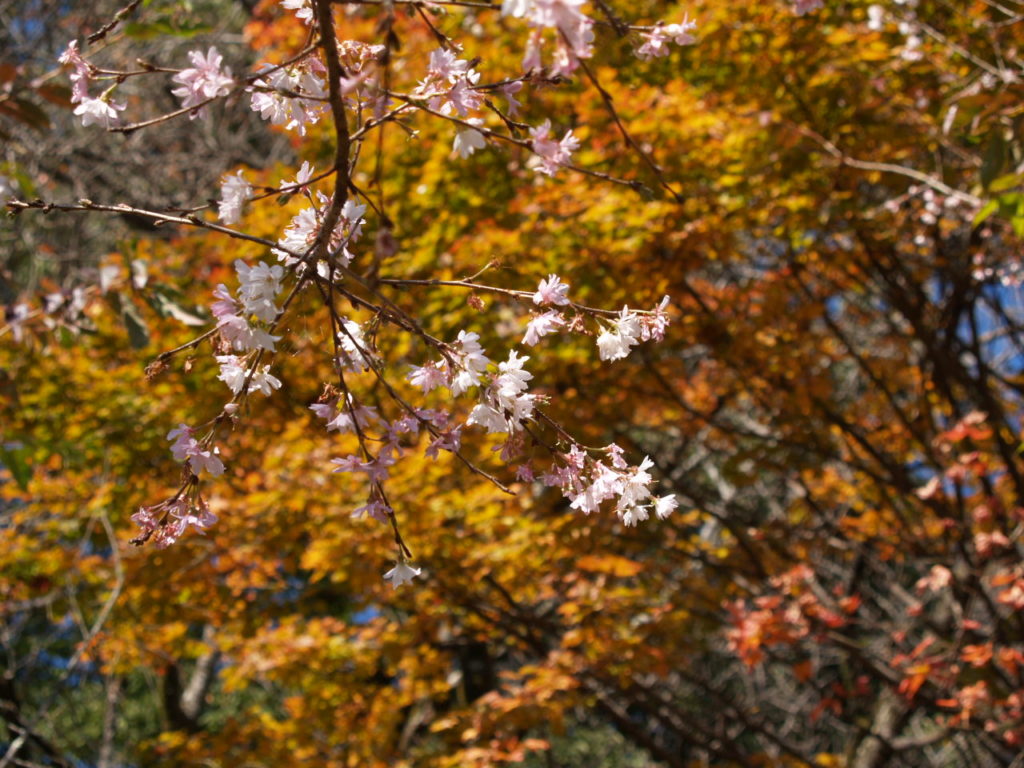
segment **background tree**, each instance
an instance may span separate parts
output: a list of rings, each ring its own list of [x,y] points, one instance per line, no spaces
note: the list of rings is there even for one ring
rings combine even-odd
[[[598,53],[568,83],[531,97],[523,122],[551,114],[583,140],[576,162],[631,184],[588,182],[565,171],[539,184],[523,147],[487,147],[453,160],[452,126],[422,119],[381,133],[377,166],[354,179],[388,215],[368,223],[395,240],[364,275],[437,337],[474,323],[488,349],[522,338],[522,306],[514,297],[469,286],[393,286],[391,275],[455,281],[487,267],[491,285],[517,291],[555,271],[588,306],[650,306],[668,292],[676,321],[665,342],[594,370],[594,343],[566,334],[541,341],[552,362],[537,379],[585,445],[614,443],[653,460],[681,507],[667,522],[631,528],[602,513],[583,517],[542,484],[519,479],[512,498],[445,456],[396,464],[387,491],[425,576],[398,592],[381,582],[392,531],[374,521],[349,519],[366,486],[324,471],[352,437],[324,438],[323,423],[308,411],[330,370],[311,353],[330,341],[329,318],[315,296],[303,298],[279,372],[282,390],[251,408],[226,449],[227,471],[210,502],[221,523],[166,550],[128,549],[129,513],[175,483],[164,436],[169,427],[222,404],[211,360],[201,354],[148,381],[125,339],[125,318],[149,357],[192,338],[156,288],[191,280],[173,305],[200,314],[213,284],[231,281],[234,258],[258,259],[266,249],[205,234],[135,241],[110,260],[122,281],[69,326],[65,310],[46,315],[54,327],[4,347],[6,499],[2,578],[8,666],[3,690],[9,743],[29,732],[33,760],[99,763],[381,765],[596,764],[579,751],[590,741],[608,744],[602,764],[884,766],[1013,764],[1021,740],[1020,385],[1020,23],[1011,8],[995,3],[832,3],[797,17],[786,2],[740,8],[711,1],[688,5],[699,44],[649,59],[629,59],[646,34],[622,28],[618,9],[596,6]],[[375,6],[345,14],[344,36],[425,58],[442,34],[457,37],[483,72],[522,30],[488,9],[407,7],[382,26]],[[302,22],[267,2],[246,29],[249,39],[283,59],[306,42]],[[250,213],[249,230],[276,241],[302,201]],[[679,21],[684,10],[654,3],[629,7],[630,22]],[[334,149],[330,128],[313,127],[303,150],[321,168]],[[135,259],[150,262],[149,290],[126,279]],[[295,172],[268,164],[257,183],[273,188]],[[486,445],[469,458],[497,472]]]

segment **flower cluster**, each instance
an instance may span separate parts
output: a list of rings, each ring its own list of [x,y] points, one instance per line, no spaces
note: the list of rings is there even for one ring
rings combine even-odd
[[[590,58],[593,53],[593,21],[580,11],[586,0],[504,0],[501,14],[526,19],[533,30],[528,41],[522,65],[525,71],[540,70],[542,66],[540,50],[544,29],[553,30],[555,34],[556,48],[550,70],[553,75],[569,76],[577,67],[580,59]]]
[[[235,84],[229,69],[222,69],[222,57],[214,47],[210,47],[205,57],[201,51],[190,51],[188,55],[192,66],[183,70],[172,79],[180,86],[171,92],[181,100],[183,108],[191,109],[190,118],[202,116],[204,112],[203,104],[213,99],[228,95]]]
[[[245,360],[234,355],[220,355],[215,358],[220,366],[220,372],[218,378],[226,384],[233,394],[237,395],[243,391],[249,392],[257,390],[268,396],[275,390],[281,387],[282,382],[269,373],[270,365],[264,365],[261,369],[249,368]]]
[[[655,26],[651,30],[640,33],[644,43],[637,49],[636,54],[639,58],[644,59],[666,56],[671,52],[667,43],[671,42],[681,46],[693,45],[697,40],[691,33],[696,30],[697,24],[684,16],[683,22],[679,23]]]
[[[141,507],[130,519],[140,527],[141,533],[134,543],[141,543],[153,536],[155,546],[162,549],[174,544],[191,525],[200,534],[217,522],[217,516],[211,512],[207,503],[197,492],[190,497],[181,492],[175,497],[149,507]]]
[[[556,131],[549,119],[530,129],[526,140],[515,131],[528,127],[511,121],[521,105],[516,96],[541,74],[541,45],[553,46],[546,69],[555,78],[571,74],[593,53],[594,23],[582,12],[587,0],[502,0],[502,15],[523,20],[531,28],[522,67],[530,74],[482,84],[475,60],[463,59],[461,47],[447,40],[429,55],[424,76],[408,94],[377,73],[390,54],[387,46],[332,39],[330,28],[309,31],[324,56],[309,52],[281,65],[266,64],[236,80],[215,47],[188,52],[189,66],[172,76],[172,92],[183,108],[145,124],[184,115],[202,117],[204,105],[246,86],[250,108],[272,124],[301,135],[328,114],[332,90],[342,94],[338,109],[350,110],[354,119],[350,141],[351,177],[338,162],[319,176],[306,161],[293,180],[262,188],[258,197],[299,198],[301,206],[270,249],[279,264],[234,262],[238,289],[217,285],[210,308],[217,326],[210,334],[218,374],[233,396],[203,432],[182,423],[167,435],[173,457],[184,464],[180,491],[160,504],[142,508],[132,517],[142,530],[137,543],[153,538],[161,548],[177,541],[190,526],[202,532],[217,520],[199,494],[200,474],[221,475],[226,471],[214,441],[223,422],[237,420],[244,400],[255,391],[269,397],[283,385],[271,372],[270,355],[275,352],[282,309],[278,302],[286,276],[297,278],[293,295],[314,282],[332,281],[340,296],[356,281],[348,269],[355,257],[350,249],[363,233],[368,202],[356,164],[365,133],[386,122],[405,124],[405,117],[419,108],[456,124],[452,153],[464,159],[487,147],[489,139],[503,139],[533,153],[528,166],[548,177],[571,164],[581,142],[572,130]],[[460,454],[464,431],[475,426],[503,438],[502,461],[525,461],[517,476],[533,480],[526,444],[543,446],[549,426],[572,448],[557,454],[542,482],[560,488],[575,509],[588,514],[610,500],[624,525],[671,514],[675,497],[653,497],[650,459],[631,467],[615,445],[600,454],[586,452],[537,410],[546,398],[529,390],[534,375],[524,367],[531,359],[515,348],[492,362],[476,333],[462,329],[449,344],[433,338],[412,318],[399,317],[384,294],[395,279],[365,282],[365,297],[352,302],[378,308],[374,319],[363,324],[342,314],[330,301],[332,365],[339,378],[310,408],[328,431],[346,435],[350,453],[331,460],[333,471],[363,475],[370,486],[367,500],[352,515],[391,522],[399,548],[397,564],[383,577],[396,587],[422,574],[403,542],[384,486],[397,460],[416,446],[432,459],[444,451]],[[624,309],[617,315],[570,301],[568,285],[551,273],[532,292],[481,285],[529,304],[532,311],[521,342],[530,348],[557,331],[589,333],[587,323],[598,323],[597,345],[601,360],[620,360],[639,342],[662,337],[668,322],[665,302],[648,312]],[[416,407],[391,389],[377,335],[390,324],[416,331],[434,352],[434,358],[408,372],[408,382],[425,394],[442,388],[449,400],[474,391],[468,413]],[[125,79],[169,70],[144,66],[140,72],[107,71],[88,64],[72,41],[60,58],[71,69],[72,99],[84,123],[112,126],[124,106],[112,103],[113,89]],[[241,224],[246,204],[258,196],[240,169],[222,177],[216,219],[228,228]],[[640,29],[644,40],[637,52],[643,59],[667,55],[670,44],[691,45],[696,24],[685,17],[682,22]],[[312,0],[280,0],[279,5],[309,27],[319,26]],[[355,387],[369,374],[394,400],[364,405]],[[383,209],[374,255],[385,260],[398,249]],[[336,174],[334,195],[360,195],[356,198],[330,197],[313,185]],[[102,78],[114,83],[98,100],[89,97],[90,82]],[[48,314],[76,304],[62,293],[52,298]],[[485,108],[497,112],[504,124],[487,129]],[[340,79],[328,89],[328,61]],[[508,103],[507,115],[493,105],[499,96]],[[193,219],[194,223],[224,232],[210,220]],[[15,336],[21,336],[20,318],[13,318]],[[204,336],[185,346],[197,349]]]
[[[322,76],[326,73],[323,64],[314,58],[307,58],[300,63],[285,67],[274,67],[265,64],[260,71],[266,73],[252,85],[251,108],[274,125],[284,126],[286,130],[296,130],[303,137],[306,132],[306,126],[317,123],[326,110],[327,91]]]
[[[647,456],[639,466],[630,467],[624,459],[622,449],[613,443],[604,449],[610,458],[610,464],[594,459],[578,445],[573,445],[569,451],[559,456],[561,463],[539,479],[547,486],[560,488],[572,508],[587,514],[598,511],[603,502],[616,498],[615,513],[625,526],[632,526],[648,519],[652,511],[658,519],[666,519],[678,505],[673,494],[654,498],[650,489],[654,479],[648,471],[655,465]]]
[[[216,448],[211,449],[203,443],[208,441],[200,441],[195,438],[195,430],[182,422],[178,428],[170,431],[167,436],[168,440],[172,441],[171,451],[174,458],[178,461],[187,463],[193,474],[197,475],[204,470],[213,476],[218,476],[224,473],[224,465],[217,455],[220,451]]]
[[[513,349],[509,354],[508,360],[499,364],[499,371],[484,394],[483,401],[474,407],[467,420],[468,425],[476,424],[485,427],[488,433],[515,433],[521,423],[532,416],[536,399],[535,395],[527,393],[528,382],[533,376],[522,367],[529,357],[519,357]]]
[[[77,41],[71,41],[59,57],[60,63],[74,67],[70,77],[72,84],[71,102],[78,105],[73,113],[81,118],[84,127],[96,124],[109,128],[118,122],[118,113],[126,108],[125,104],[112,101],[110,88],[98,98],[91,98],[88,93],[88,86],[92,72],[91,67],[79,52]]]
[[[415,94],[426,98],[429,108],[445,115],[454,115],[464,119],[472,112],[479,110],[483,105],[483,96],[475,87],[479,81],[481,75],[470,66],[470,62],[458,59],[453,52],[443,49],[437,49],[431,53],[426,77],[417,87]]]
[[[278,242],[278,248],[274,250],[275,255],[288,267],[295,265],[301,260],[296,254],[306,254],[316,241],[320,234],[323,215],[332,202],[331,198],[317,191],[315,204],[304,209],[295,216],[285,230],[284,235]],[[327,245],[328,249],[339,263],[347,267],[355,256],[347,248],[361,236],[366,205],[360,205],[348,198],[342,207],[340,217],[332,232]],[[321,262],[318,266],[319,274],[326,279],[329,275],[329,267]]]
[[[250,267],[241,260],[236,260],[235,267],[240,280],[239,301],[235,299],[225,285],[219,284],[213,294],[219,300],[211,306],[211,311],[217,320],[220,333],[237,351],[248,351],[258,349],[274,351],[276,341],[280,339],[254,323],[249,318],[265,324],[273,322],[279,311],[274,301],[281,288],[284,271],[279,265],[271,267],[262,262],[255,267]]]

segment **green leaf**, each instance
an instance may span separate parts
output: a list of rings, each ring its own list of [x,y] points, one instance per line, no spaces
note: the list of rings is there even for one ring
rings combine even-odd
[[[999,177],[1006,161],[1007,155],[1007,145],[1001,134],[996,133],[992,138],[985,152],[980,171],[980,176],[983,186],[987,188],[995,179]]]
[[[1010,173],[999,177],[993,180],[989,187],[989,192],[996,193],[1007,191],[1016,187],[1024,181],[1024,174],[1014,173]]]
[[[998,200],[989,200],[978,212],[973,219],[972,226],[976,227],[986,220],[999,209],[1000,205]]]
[[[175,301],[167,291],[157,288],[147,296],[147,301],[161,317],[171,317],[188,326],[196,327],[205,325],[208,321],[196,313],[188,311]]]
[[[32,468],[27,459],[30,454],[30,449],[26,446],[11,447],[7,446],[0,446],[0,464],[7,469],[18,486],[24,492],[28,490],[28,484],[32,475]]]
[[[149,334],[148,329],[133,303],[128,300],[121,300],[122,312],[122,316],[125,323],[131,345],[137,349],[145,348],[149,343]]]

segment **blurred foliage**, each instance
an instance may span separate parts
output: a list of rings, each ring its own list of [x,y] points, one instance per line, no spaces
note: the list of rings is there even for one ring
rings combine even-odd
[[[329,459],[352,451],[352,438],[327,434],[308,409],[331,376],[328,321],[319,296],[307,292],[292,305],[274,367],[283,389],[252,402],[223,446],[227,473],[208,488],[219,525],[168,550],[130,548],[132,511],[172,493],[179,472],[167,449],[167,430],[213,417],[226,399],[206,346],[147,380],[145,363],[196,335],[169,305],[203,318],[217,283],[234,284],[233,260],[271,260],[262,245],[175,230],[121,238],[99,262],[117,275],[106,291],[78,284],[84,303],[46,312],[29,280],[22,298],[33,310],[16,345],[9,325],[0,348],[0,420],[9,479],[0,489],[0,571],[5,717],[27,718],[42,735],[27,756],[87,765],[543,766],[840,766],[1012,764],[1024,734],[1020,443],[1021,361],[1020,220],[1020,24],[994,2],[917,3],[916,18],[930,28],[917,59],[898,26],[908,4],[886,5],[883,29],[868,28],[868,2],[837,2],[801,18],[785,3],[615,3],[617,11],[640,23],[697,18],[699,43],[647,62],[631,57],[637,39],[601,26],[592,73],[613,96],[617,115],[683,200],[566,173],[539,179],[521,148],[493,145],[465,160],[452,159],[453,126],[421,115],[383,129],[379,167],[368,142],[353,179],[392,220],[399,251],[374,265],[369,241],[382,222],[372,211],[354,268],[370,275],[450,279],[480,272],[494,285],[530,290],[551,271],[571,284],[574,299],[595,307],[648,306],[672,295],[674,324],[663,345],[639,347],[628,361],[599,366],[591,337],[555,335],[530,352],[535,389],[552,397],[545,410],[591,446],[619,442],[635,460],[648,453],[682,505],[670,520],[624,529],[611,515],[575,516],[556,493],[519,481],[509,497],[446,455],[433,462],[412,445],[386,486],[424,577],[395,592],[380,577],[394,563],[390,529],[352,516],[367,488],[329,470]],[[594,87],[582,75],[556,88],[528,90],[523,123],[553,122],[583,139],[577,163],[658,190],[658,179],[624,140]],[[423,287],[380,289],[442,340],[473,329],[496,360],[520,340],[527,308],[499,295]],[[461,41],[488,83],[520,57],[523,24],[481,9],[433,9],[430,23]],[[244,30],[260,61],[282,59],[305,43],[306,28],[272,2],[260,3]],[[398,8],[394,30],[406,68],[393,67],[395,89],[412,88],[437,41],[417,11]],[[244,231],[275,241],[303,201],[263,201],[248,208]],[[402,394],[407,366],[427,359],[420,340],[383,329],[377,340]],[[338,9],[345,37],[377,43],[377,8]],[[294,178],[294,166],[260,161],[247,148],[236,160],[265,187]],[[321,170],[333,153],[330,125],[316,126],[300,151]],[[350,380],[361,399],[395,415],[379,383],[366,373]],[[219,165],[203,182],[176,185],[184,205],[212,198]],[[512,484],[484,441],[466,434],[470,456]],[[526,459],[538,473],[548,466],[542,446],[528,445]],[[155,3],[137,24],[164,24]],[[132,281],[133,264],[145,262],[148,282]],[[29,211],[14,219],[17,227],[36,226]]]

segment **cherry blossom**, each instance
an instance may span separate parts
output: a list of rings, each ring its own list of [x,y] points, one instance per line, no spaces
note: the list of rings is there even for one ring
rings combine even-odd
[[[523,63],[524,70],[539,69],[539,32],[545,28],[555,30],[556,48],[555,58],[551,68],[552,74],[569,75],[577,68],[579,59],[592,56],[593,22],[580,11],[586,0],[504,0],[501,14],[526,19],[536,33],[530,37]]]
[[[678,503],[674,495],[670,494],[656,498],[654,505],[654,510],[657,517],[661,520],[667,519],[678,506]]]
[[[224,473],[224,465],[216,455],[218,451],[206,448],[194,438],[195,430],[182,422],[178,428],[170,431],[166,439],[173,441],[171,448],[172,455],[178,461],[187,462],[195,474],[205,470],[213,476],[218,476]]]
[[[309,0],[281,0],[281,6],[286,9],[296,11],[296,17],[307,25],[312,25],[315,17],[313,9]]]
[[[541,280],[537,291],[532,298],[534,303],[538,305],[549,305],[564,306],[570,304],[567,294],[569,288],[568,284],[561,282],[560,278],[554,274],[549,274],[548,278]]]
[[[200,105],[208,100],[228,95],[235,84],[229,69],[222,69],[222,57],[212,45],[205,56],[199,51],[191,51],[187,54],[193,66],[183,70],[173,78],[173,82],[177,83],[181,86],[173,90],[173,94],[181,99],[183,108],[200,107],[190,112],[190,119],[204,115],[204,110]]]
[[[565,321],[561,314],[553,310],[542,314],[534,316],[529,323],[522,342],[528,346],[535,346],[543,336],[553,333],[560,327],[565,326]]]
[[[364,516],[368,516],[380,522],[386,522],[393,511],[386,503],[376,499],[370,501],[365,505],[354,510],[350,516],[354,519],[358,519]]]
[[[639,343],[643,325],[639,316],[624,306],[612,329],[606,329],[597,338],[600,359],[604,361],[613,361],[625,358],[634,346]]]
[[[225,225],[233,225],[239,223],[244,205],[247,200],[251,199],[253,192],[251,185],[244,179],[243,173],[240,169],[235,175],[226,174],[223,178],[221,188],[221,199],[218,203],[218,217]]]
[[[379,419],[377,409],[359,404],[350,393],[347,397],[347,403],[343,405],[341,399],[334,399],[325,403],[311,404],[310,409],[319,417],[327,422],[326,427],[328,431],[355,432],[358,426],[358,430],[364,430]]]
[[[529,167],[547,177],[570,165],[581,141],[568,129],[558,138],[549,118],[529,130],[529,141],[518,139],[516,116],[524,89],[550,78],[539,77],[545,50],[549,75],[568,76],[593,52],[594,22],[584,14],[585,0],[503,0],[501,12],[530,26],[522,66],[535,74],[482,82],[474,60],[452,39],[429,53],[424,76],[411,91],[382,75],[389,51],[384,45],[328,39],[330,29],[311,32],[306,52],[281,65],[263,64],[251,77],[236,81],[215,47],[188,52],[189,67],[172,76],[172,92],[195,119],[208,101],[225,97],[248,81],[249,106],[266,121],[302,136],[334,108],[350,112],[349,137],[338,124],[338,159],[319,176],[306,160],[290,182],[287,174],[257,195],[241,169],[222,177],[216,219],[230,228],[242,223],[246,205],[256,198],[296,199],[292,219],[269,248],[279,263],[236,260],[237,288],[217,284],[210,307],[217,326],[210,333],[218,377],[233,395],[202,432],[183,423],[167,434],[173,457],[186,465],[179,491],[159,505],[141,508],[133,518],[143,532],[137,542],[153,539],[158,548],[173,544],[191,527],[202,533],[217,520],[199,493],[199,473],[224,473],[215,438],[244,418],[246,397],[256,390],[267,396],[283,386],[267,359],[293,322],[281,312],[303,302],[277,302],[287,282],[296,297],[304,289],[328,289],[341,303],[347,294],[353,316],[345,317],[331,300],[331,328],[325,348],[339,382],[325,385],[319,401],[309,406],[327,432],[350,434],[348,454],[331,460],[333,472],[358,473],[370,486],[368,497],[351,515],[392,522],[399,547],[398,564],[383,576],[396,588],[422,573],[412,565],[384,488],[392,466],[423,438],[427,458],[461,450],[464,429],[473,425],[503,436],[492,448],[523,482],[534,482],[534,465],[542,483],[560,489],[574,510],[589,514],[608,504],[623,526],[651,518],[666,519],[677,507],[675,496],[652,496],[651,459],[632,466],[621,448],[584,449],[552,422],[570,449],[556,452],[545,473],[534,454],[549,423],[532,423],[544,394],[530,391],[533,375],[525,366],[531,359],[512,349],[504,360],[490,360],[477,332],[461,329],[449,344],[431,336],[415,316],[399,316],[382,293],[377,307],[376,279],[382,292],[401,282],[360,267],[367,284],[357,288],[360,276],[349,272],[373,191],[357,166],[364,135],[383,123],[407,126],[415,109],[446,117],[456,125],[451,154],[464,160],[501,137],[532,150]],[[586,323],[597,321],[600,359],[621,360],[640,342],[662,340],[669,322],[667,296],[651,311],[622,310],[614,315],[570,302],[569,285],[551,273],[532,292],[481,284],[515,300],[533,299],[521,344],[531,348],[556,331],[589,333]],[[88,64],[72,40],[60,57],[71,68],[72,100],[84,124],[112,127],[125,107],[113,102],[114,88],[129,76],[165,78],[163,66],[122,74]],[[457,398],[474,390],[470,403],[449,410],[421,408],[392,391],[377,335],[394,327],[417,332],[428,349],[428,360],[406,375],[414,396],[448,388],[432,397]],[[696,24],[685,16],[681,22],[641,28],[640,58],[666,56],[671,45],[693,45]],[[376,262],[395,256],[398,246],[383,198],[374,208]],[[318,23],[311,0],[280,0],[279,6],[310,27]],[[51,298],[48,312],[80,312],[84,303],[60,292]],[[363,386],[395,396],[367,407]],[[89,82],[114,82],[99,98],[89,98]],[[493,131],[485,127],[485,107],[504,119]],[[821,6],[820,0],[796,0],[802,14]],[[331,176],[337,176],[333,195],[325,194]],[[349,149],[350,177],[340,156]],[[327,88],[328,65],[337,81]],[[473,285],[472,306],[482,306]],[[208,220],[201,220],[209,229],[225,231]],[[507,115],[493,104],[507,101]],[[351,289],[370,298],[356,300]],[[21,327],[12,320],[16,340]]]
[[[868,28],[873,31],[880,31],[884,28],[885,10],[880,4],[872,4],[867,8],[868,22]]]
[[[62,64],[71,65],[74,69],[70,76],[72,84],[72,94],[70,99],[72,103],[80,103],[88,99],[88,85],[90,77],[90,69],[88,64],[78,51],[78,41],[71,40],[58,59]]]
[[[423,569],[411,567],[403,560],[390,570],[384,574],[383,578],[391,584],[392,588],[396,589],[400,586],[410,582],[416,577],[421,575]]]
[[[519,93],[523,87],[523,82],[517,80],[503,85],[499,88],[499,92],[504,96],[508,104],[508,116],[513,117],[518,116],[519,108],[522,104],[515,98],[515,94]]]
[[[407,379],[415,386],[420,388],[425,393],[444,385],[448,383],[448,377],[446,372],[433,364],[427,364],[426,366],[420,367],[414,367],[412,371],[407,375]]]
[[[451,429],[443,433],[433,440],[424,452],[427,457],[436,459],[440,450],[444,450],[454,453],[459,451],[461,447],[461,433],[462,427],[460,426]]]
[[[511,433],[516,431],[518,425],[533,414],[535,396],[527,393],[528,381],[533,378],[532,374],[524,369],[523,365],[530,357],[519,357],[513,349],[509,354],[508,360],[499,364],[499,372],[485,393],[484,401],[475,407],[467,420],[468,425],[476,424],[486,428],[488,433],[505,432]]]
[[[479,333],[460,331],[456,342],[458,349],[455,356],[459,367],[458,371],[454,373],[448,386],[452,395],[457,396],[480,383],[481,375],[487,368],[490,362],[479,343]]]
[[[225,382],[234,395],[238,395],[243,389],[247,375],[250,379],[246,392],[257,390],[268,396],[275,390],[281,387],[282,382],[269,373],[270,365],[264,365],[261,369],[252,371],[251,376],[248,368],[244,361],[234,355],[215,356],[221,368],[218,378]]]
[[[314,167],[307,161],[303,161],[302,165],[294,180],[291,182],[282,181],[279,188],[284,191],[307,192],[306,186],[312,178],[314,174]]]
[[[532,141],[532,147],[536,155],[534,167],[537,172],[553,177],[559,167],[569,164],[571,160],[571,153],[578,149],[580,145],[579,140],[574,137],[570,129],[559,142],[548,137],[552,127],[549,119],[539,126],[530,130]]]
[[[322,70],[323,65],[314,59],[307,59],[303,64],[279,69],[266,65],[261,69],[268,74],[255,81],[252,87],[251,108],[274,125],[282,125],[288,130],[296,130],[301,136],[305,135],[307,125],[317,123],[326,109],[323,99],[327,96],[324,80],[313,69]],[[297,93],[301,96],[284,95]]]
[[[356,472],[365,473],[370,483],[383,483],[389,476],[389,467],[393,465],[395,460],[391,454],[383,452],[376,459],[364,461],[355,455],[349,455],[345,457],[332,459],[331,463],[335,465],[334,473],[345,472]]]
[[[274,321],[279,311],[274,302],[281,289],[281,282],[284,276],[284,269],[279,265],[270,266],[262,262],[252,267],[241,260],[236,260],[234,265],[240,281],[238,294],[245,311],[268,323]]]
[[[94,124],[98,124],[108,128],[114,126],[118,121],[118,112],[124,110],[127,106],[100,98],[91,98],[85,97],[74,110],[74,114],[81,117],[83,126],[87,127]]]
[[[321,212],[329,206],[332,199],[320,193],[316,193],[316,204],[299,212],[285,229],[284,236],[278,242],[279,248],[273,251],[287,267],[298,263],[299,258],[291,254],[306,252],[315,242],[320,233],[321,225]],[[367,207],[348,199],[342,208],[341,215],[328,242],[328,249],[335,253],[335,258],[344,266],[349,266],[354,255],[348,250],[347,245],[358,239],[362,231],[363,216]],[[327,277],[327,272],[323,269],[320,276]]]
[[[641,318],[641,326],[640,337],[641,341],[649,341],[647,340],[659,341],[663,340],[665,331],[670,323],[670,319],[666,311],[670,301],[670,297],[666,295],[652,311],[652,313]]]
[[[680,46],[693,45],[697,39],[690,33],[696,29],[696,23],[685,17],[681,23],[657,26],[641,35],[645,42],[636,51],[637,56],[643,59],[655,57],[667,56],[670,51],[668,45],[670,41]]]
[[[481,132],[471,128],[468,128],[457,133],[453,143],[453,150],[458,153],[461,158],[465,158],[473,154],[475,150],[485,148],[486,144],[485,137]],[[466,122],[475,126],[483,126],[484,120],[477,118],[469,118]]]
[[[12,335],[15,342],[20,344],[24,337],[24,323],[30,313],[30,309],[28,305],[21,303],[9,308],[5,311],[5,319],[11,329]]]
[[[239,351],[247,351],[257,349],[274,351],[276,341],[281,337],[271,335],[268,331],[251,325],[247,319],[239,314],[242,310],[227,288],[221,283],[213,293],[218,300],[211,305],[211,311],[217,319],[219,333]]]
[[[445,115],[455,114],[461,118],[466,118],[470,113],[483,107],[483,95],[475,89],[481,75],[469,66],[469,62],[457,59],[453,52],[443,49],[437,49],[431,53],[427,76],[417,87],[415,91],[416,95],[426,97],[429,108]]]
[[[374,356],[370,353],[368,344],[364,337],[363,328],[357,323],[350,320],[344,320],[341,326],[341,330],[336,337],[342,352],[338,362],[347,370],[356,371],[367,371],[371,369]]]

